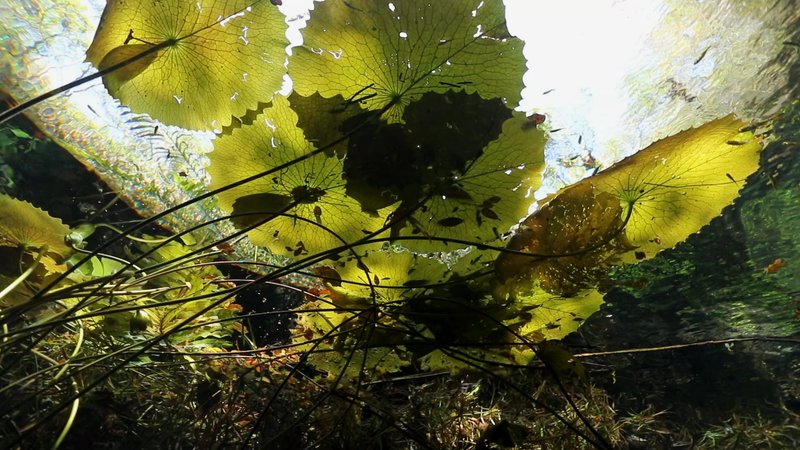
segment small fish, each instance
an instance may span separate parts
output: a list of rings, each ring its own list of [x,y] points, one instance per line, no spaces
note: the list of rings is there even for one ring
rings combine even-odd
[[[693,64],[696,65],[701,62],[703,58],[704,58],[711,47],[710,46],[706,48],[694,62]]]
[[[766,267],[764,269],[764,273],[771,274],[776,272],[781,269],[785,268],[787,264],[786,263],[782,258],[776,258],[775,260]]]

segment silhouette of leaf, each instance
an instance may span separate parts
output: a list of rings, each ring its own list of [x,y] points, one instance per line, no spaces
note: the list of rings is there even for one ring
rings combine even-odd
[[[535,280],[543,290],[551,294],[569,296],[594,285],[600,276],[606,272],[608,264],[618,261],[619,254],[632,248],[622,233],[624,225],[623,210],[617,197],[607,192],[598,192],[592,183],[584,182],[562,192],[543,205],[523,222],[509,242],[507,248],[537,255],[551,255],[547,257],[503,253],[497,258],[495,266],[498,278],[507,284],[504,288],[506,293],[524,291],[533,286],[531,281]]]
[[[256,225],[259,222],[275,217],[275,213],[286,211],[292,206],[292,196],[278,194],[266,193],[258,193],[243,196],[234,200],[232,208],[232,217],[231,219],[235,226],[241,229]]]
[[[399,234],[406,236],[415,236],[420,239],[400,241],[401,245],[415,251],[446,251],[465,247],[465,245],[425,239],[431,237],[459,239],[480,243],[497,243],[508,230],[527,214],[532,198],[532,194],[541,184],[541,173],[544,167],[544,147],[546,140],[543,132],[529,126],[524,114],[516,113],[502,124],[502,133],[485,147],[480,155],[467,164],[463,173],[454,175],[439,187],[422,206],[414,211]]]
[[[452,196],[457,196],[452,185],[453,177],[463,175],[469,163],[480,155],[488,143],[497,138],[503,123],[513,113],[499,100],[483,100],[476,94],[466,94],[462,92],[449,92],[444,94],[428,93],[405,109],[405,124],[389,124],[377,118],[374,112],[355,115],[338,125],[338,129],[349,135],[344,166],[348,194],[359,200],[364,210],[375,210],[402,200],[406,207],[413,207],[434,191],[439,190]]]
[[[268,102],[281,86],[285,68],[286,27],[284,16],[270,2],[259,0],[218,0],[202,2],[149,0],[110,0],[105,8],[99,28],[87,53],[87,60],[102,70],[149,50],[153,53],[104,76],[104,84],[112,95],[136,112],[144,112],[165,123],[193,129],[217,129],[230,124],[232,116],[239,117],[262,102]]]
[[[524,216],[532,202],[531,194],[539,185],[544,162],[545,133],[531,126],[523,114],[511,111],[499,99],[485,100],[476,94],[449,92],[443,94],[427,93],[406,108],[403,123],[388,123],[377,117],[375,112],[365,112],[357,104],[346,105],[339,96],[326,99],[316,94],[309,97],[293,94],[290,98],[293,108],[298,108],[299,120],[311,141],[328,144],[341,140],[330,152],[343,157],[343,176],[347,195],[358,201],[361,210],[374,216],[379,210],[393,211],[392,235],[417,238],[398,241],[399,245],[415,251],[445,251],[467,247],[464,243],[445,243],[428,237],[450,238],[482,242],[496,241]]]
[[[266,109],[252,125],[233,130],[231,135],[221,136],[216,142],[209,169],[212,179],[212,187],[217,188],[238,180],[287,164],[283,169],[268,176],[221,193],[218,197],[223,209],[239,214],[254,214],[257,218],[270,220],[248,233],[254,244],[269,248],[275,254],[295,257],[322,252],[343,245],[343,241],[351,243],[382,227],[388,211],[363,212],[358,202],[346,194],[342,175],[342,162],[337,158],[319,154],[298,162],[294,161],[314,150],[314,146],[306,140],[302,131],[297,126],[297,116],[290,108],[286,97],[275,97],[272,107]],[[239,226],[255,223],[255,219],[243,217],[237,220]],[[279,214],[290,214],[298,217],[287,217]],[[328,227],[333,233],[318,226]]]
[[[326,152],[327,155],[342,158],[346,155],[348,141],[344,136],[356,127],[363,126],[364,122],[373,122],[377,120],[374,113],[369,114],[357,104],[349,104],[340,96],[325,98],[316,93],[306,97],[293,92],[289,97],[289,101],[292,108],[298,115],[298,125],[304,132],[308,141],[319,147],[325,145],[332,145]],[[333,145],[335,141],[342,141]]]
[[[296,50],[289,68],[296,92],[306,96],[319,92],[324,98],[339,95],[368,109],[379,109],[392,105],[386,116],[388,123],[398,122],[402,116],[404,107],[426,92],[442,92],[456,90],[480,94],[484,99],[499,98],[514,106],[519,101],[525,64],[521,41],[509,35],[505,23],[504,7],[501,0],[453,0],[441,1],[333,0],[315,5],[307,28],[303,31],[304,45]]]

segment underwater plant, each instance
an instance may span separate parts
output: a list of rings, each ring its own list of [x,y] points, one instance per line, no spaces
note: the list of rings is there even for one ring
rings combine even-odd
[[[4,445],[78,446],[79,427],[102,429],[111,440],[134,428],[146,445],[159,435],[136,421],[162,426],[170,446],[261,447],[489,448],[550,444],[569,433],[571,444],[613,449],[620,437],[602,414],[605,402],[589,383],[586,368],[561,341],[601,308],[616,272],[648,260],[688,239],[734,202],[758,167],[766,129],[728,115],[662,139],[620,162],[551,195],[529,213],[544,170],[548,127],[535,115],[517,111],[526,64],[522,42],[508,32],[503,1],[449,0],[445,6],[425,1],[328,1],[315,5],[299,46],[286,58],[285,22],[274,1],[136,2],[109,0],[87,56],[101,78],[109,93],[137,114],[146,114],[163,124],[215,132],[208,171],[212,179],[194,199],[140,221],[115,237],[86,248],[67,238],[72,230],[29,205],[0,214],[0,243],[15,250],[2,260],[4,288],[0,300],[2,396],[13,400]],[[147,227],[192,204],[209,200],[223,213],[155,236]],[[272,311],[245,310],[242,298],[272,287],[267,301],[280,304]],[[446,397],[438,408],[421,399],[397,400],[408,392],[424,393],[428,385],[402,383],[433,379],[432,395]],[[268,341],[254,333],[256,321],[269,319],[286,334]],[[298,304],[280,306],[288,291],[298,292]],[[289,94],[279,92],[286,73],[294,83]],[[246,258],[250,245],[260,248],[266,258]],[[477,401],[487,410],[478,414],[466,410]],[[494,388],[499,400],[481,398]],[[227,222],[222,235],[212,224]]]

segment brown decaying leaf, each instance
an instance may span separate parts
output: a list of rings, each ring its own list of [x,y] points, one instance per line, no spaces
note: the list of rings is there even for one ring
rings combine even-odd
[[[561,193],[525,220],[507,245],[509,249],[543,256],[532,256],[504,253],[496,260],[496,269],[499,280],[514,285],[530,285],[531,278],[538,280],[542,289],[551,294],[569,296],[590,286],[603,271],[606,265],[614,261],[617,254],[631,248],[621,232],[624,225],[623,210],[617,198],[611,194],[598,192],[591,183],[583,183]]]

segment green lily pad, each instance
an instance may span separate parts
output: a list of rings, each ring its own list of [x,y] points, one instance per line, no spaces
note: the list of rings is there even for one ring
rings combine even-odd
[[[370,110],[389,108],[385,116],[388,123],[400,121],[405,107],[427,92],[442,93],[451,90],[462,90],[468,93],[477,93],[484,99],[499,98],[511,105],[516,105],[521,98],[522,76],[526,69],[521,41],[509,35],[505,22],[505,10],[501,0],[451,0],[443,1],[331,0],[315,5],[307,28],[303,31],[304,45],[296,49],[289,68],[296,92],[306,97],[318,91],[325,98],[339,95]]]
[[[87,52],[87,59],[101,71],[149,51],[147,55],[105,75],[103,81],[110,94],[136,112],[144,112],[167,124],[193,129],[219,129],[230,124],[233,117],[244,116],[247,110],[256,108],[259,102],[269,102],[281,86],[285,68],[287,40],[285,36],[286,24],[283,14],[268,1],[228,0],[202,3],[179,0],[112,0],[107,4],[95,37]]]
[[[279,167],[283,168],[270,175],[219,194],[220,205],[225,210],[241,216],[234,221],[241,227],[256,224],[259,220],[265,222],[248,233],[254,244],[269,248],[274,254],[296,257],[320,253],[347,244],[355,242],[382,227],[388,215],[388,210],[364,212],[358,202],[346,194],[341,159],[320,153],[297,162],[316,149],[297,126],[298,119],[285,97],[275,97],[272,107],[266,109],[253,125],[234,130],[216,141],[209,171],[215,189],[244,178]]]
[[[349,258],[332,264],[331,269],[335,271],[336,279],[334,283],[327,283],[337,304],[348,304],[359,303],[365,306],[373,302],[384,303],[409,299],[424,291],[424,287],[438,285],[447,279],[447,266],[436,260],[416,255],[410,252],[395,252],[388,250],[372,251],[360,258]]]
[[[60,219],[54,218],[44,211],[27,202],[0,194],[0,247],[19,247],[35,249],[54,256],[58,261],[62,261],[74,252],[65,242],[65,238],[70,231],[69,227],[63,224]]]

